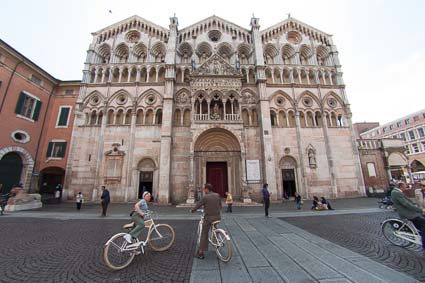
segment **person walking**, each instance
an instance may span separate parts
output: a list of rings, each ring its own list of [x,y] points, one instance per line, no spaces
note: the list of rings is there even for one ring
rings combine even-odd
[[[299,211],[301,209],[302,203],[302,199],[300,195],[296,192],[295,195],[295,201],[296,207]]]
[[[107,208],[110,202],[110,194],[108,190],[107,190],[105,186],[100,187],[102,188],[101,202],[102,208],[102,212],[101,216],[104,216],[105,218],[106,214]]]
[[[228,192],[226,192],[226,200],[227,208],[226,212],[228,212],[232,213],[232,208],[233,200],[232,195]]]
[[[80,210],[82,205],[84,197],[83,199],[83,197],[82,192],[79,192],[76,197],[76,206],[77,210]]]
[[[220,215],[221,207],[221,200],[220,195],[212,191],[213,188],[211,184],[206,183],[203,190],[204,194],[201,200],[191,210],[192,213],[203,206],[204,210],[204,220],[202,225],[202,229],[200,243],[197,252],[195,256],[200,259],[204,259],[204,253],[208,248],[209,241],[208,240],[208,235],[212,222],[216,221],[221,219],[221,213]]]
[[[408,188],[404,182],[401,182],[398,184],[399,188],[392,189],[391,197],[397,212],[401,218],[407,219],[413,222],[414,226],[421,232],[422,240],[422,248],[425,252],[425,217],[422,215],[425,214],[425,209],[419,207],[412,201],[405,196],[403,192]]]
[[[268,185],[266,182],[263,186],[262,192],[264,204],[265,210],[265,216],[268,217],[269,217],[269,213],[270,199],[271,194],[268,190]]]

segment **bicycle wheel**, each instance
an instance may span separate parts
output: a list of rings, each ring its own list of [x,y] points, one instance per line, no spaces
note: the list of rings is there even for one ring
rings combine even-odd
[[[175,238],[175,234],[174,230],[170,225],[166,224],[159,224],[155,226],[150,235],[149,241],[149,245],[153,250],[158,251],[164,251],[168,249],[173,245]]]
[[[104,261],[106,265],[110,268],[114,270],[118,270],[122,269],[126,267],[131,263],[135,256],[135,250],[126,250],[127,242],[123,237],[126,233],[120,233],[113,236],[104,247]]]
[[[228,240],[225,233],[223,230],[216,229],[218,230],[215,230],[215,237],[213,234],[212,239],[213,237],[212,241],[215,246],[216,250],[216,253],[218,257],[221,261],[226,262],[230,261],[230,260],[232,256],[232,244],[229,238]]]
[[[402,238],[396,235],[395,232],[400,231],[413,234],[413,232],[408,226],[404,225],[403,221],[395,219],[389,219],[384,222],[381,227],[382,232],[384,236],[388,241],[397,246],[403,247],[407,247],[413,244],[413,243]]]

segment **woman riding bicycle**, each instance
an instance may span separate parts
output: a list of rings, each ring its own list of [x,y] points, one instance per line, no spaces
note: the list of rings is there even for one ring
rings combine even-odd
[[[134,210],[130,215],[135,225],[135,226],[128,234],[124,235],[124,239],[129,243],[131,244],[132,242],[132,238],[137,238],[141,233],[145,226],[145,217],[148,211],[148,207],[147,203],[149,202],[151,198],[151,194],[149,192],[145,191],[143,194],[143,198],[138,202],[134,205]]]

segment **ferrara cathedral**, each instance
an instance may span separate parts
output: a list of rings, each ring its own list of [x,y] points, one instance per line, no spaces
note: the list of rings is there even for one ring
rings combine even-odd
[[[76,111],[65,185],[67,196],[71,197],[80,191],[96,202],[100,197],[100,189],[103,184],[110,190],[112,202],[136,201],[144,191],[150,191],[158,203],[193,203],[204,183],[209,182],[220,195],[230,192],[237,201],[248,202],[261,200],[261,189],[264,183],[268,184],[274,201],[298,193],[307,198],[317,195],[333,198],[360,196],[364,191],[358,154],[353,133],[350,107],[346,94],[337,49],[330,35],[291,17],[266,29],[260,29],[259,19],[252,17],[248,28],[242,27],[214,15],[188,27],[180,28],[176,17],[171,17],[168,28],[160,26],[138,16],[134,16],[95,32],[88,49]]]

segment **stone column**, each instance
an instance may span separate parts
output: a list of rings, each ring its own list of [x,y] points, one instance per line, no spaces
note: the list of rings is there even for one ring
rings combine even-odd
[[[277,200],[277,185],[275,167],[272,132],[270,117],[270,106],[266,91],[266,84],[265,67],[264,63],[262,43],[259,32],[260,25],[259,24],[259,19],[253,17],[251,20],[251,27],[254,47],[255,53],[254,52],[256,68],[256,83],[260,99],[259,106],[261,121],[261,137],[263,156],[263,179],[265,183],[268,183],[270,192],[272,193],[272,200]]]
[[[136,71],[137,71],[136,76],[136,82],[140,82],[141,74],[141,67],[139,66],[137,66]]]
[[[304,197],[309,198],[308,186],[307,185],[305,169],[304,160],[304,152],[302,146],[302,140],[300,130],[300,123],[299,112],[296,108],[295,113],[295,122],[296,132],[298,143],[299,160],[299,164],[301,171],[301,175],[300,194]],[[292,87],[292,91],[294,95],[294,90]]]
[[[175,76],[175,62],[177,38],[177,31],[178,21],[176,17],[170,17],[170,33],[167,45],[167,50],[165,60],[166,66],[164,99],[163,102],[163,119],[161,129],[161,139],[159,183],[159,188],[158,201],[161,203],[170,203],[170,190],[171,168],[172,122],[173,100]]]
[[[92,194],[92,201],[96,202],[99,201],[100,184],[103,184],[103,176],[100,176],[100,169],[102,166],[104,154],[104,135],[106,126],[107,116],[107,106],[106,102],[104,102],[103,111],[106,115],[105,114],[105,119],[102,119],[102,122],[100,131],[97,144],[95,145],[94,145],[96,149],[96,153],[95,157],[96,159],[96,163],[94,176],[95,183],[94,181],[94,186]],[[109,97],[110,88],[108,85],[107,92],[107,96]]]
[[[323,133],[325,141],[326,154],[328,161],[328,166],[332,189],[332,194],[335,198],[338,196],[337,185],[334,166],[332,150],[330,143],[327,124],[325,114],[322,108],[321,112],[322,112]],[[319,92],[320,94],[320,90],[319,88]]]
[[[131,124],[129,137],[129,144],[127,152],[127,179],[125,188],[126,188],[124,199],[126,202],[130,200],[133,195],[131,191],[132,187],[131,181],[132,179],[133,168],[134,148],[135,140],[136,122],[137,104],[136,100],[133,104],[133,106],[131,114]]]

